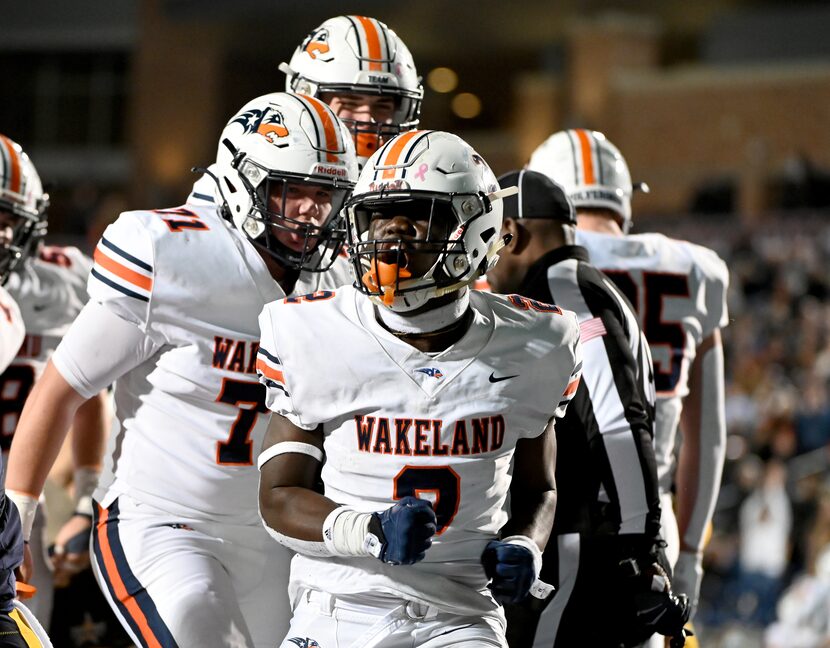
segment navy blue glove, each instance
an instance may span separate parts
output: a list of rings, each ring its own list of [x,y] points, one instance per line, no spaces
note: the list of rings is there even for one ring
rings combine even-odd
[[[486,575],[491,581],[488,586],[497,602],[502,605],[509,603],[517,603],[526,597],[537,577],[534,562],[534,557],[529,549],[520,545],[492,539],[486,546],[481,558]]]
[[[375,535],[379,542],[379,549],[372,553],[385,563],[396,565],[409,565],[424,560],[426,550],[432,545],[432,537],[436,532],[437,518],[429,501],[407,495],[390,508],[380,513],[373,514],[368,529],[369,533]]]

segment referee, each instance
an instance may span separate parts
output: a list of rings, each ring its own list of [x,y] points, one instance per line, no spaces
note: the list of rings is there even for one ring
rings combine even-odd
[[[499,177],[500,187],[518,186],[518,194],[505,199],[503,233],[511,236],[496,265],[486,276],[494,292],[514,293],[576,312],[580,324],[583,353],[583,379],[563,419],[557,423],[557,509],[551,537],[545,552],[541,579],[557,585],[557,591],[543,603],[531,600],[507,608],[508,636],[510,647],[556,648],[590,644],[594,648],[639,646],[655,632],[674,637],[673,645],[683,646],[683,625],[688,616],[687,602],[671,594],[669,571],[660,540],[660,510],[652,435],[654,391],[650,352],[631,305],[607,277],[589,263],[588,251],[573,244],[576,220],[573,208],[561,187],[542,174],[524,170]]]

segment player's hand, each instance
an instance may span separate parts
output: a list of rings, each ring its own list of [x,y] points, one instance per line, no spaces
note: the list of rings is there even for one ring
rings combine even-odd
[[[491,581],[488,586],[497,602],[502,605],[506,603],[517,603],[526,597],[532,585],[536,579],[536,572],[534,562],[534,556],[528,548],[520,545],[492,539],[486,546],[481,558],[486,575]]]
[[[15,576],[16,580],[26,583],[30,583],[34,572],[33,560],[29,544],[27,541],[24,545],[24,552],[23,561],[15,570]]]
[[[55,587],[67,587],[71,577],[89,567],[90,563],[89,544],[92,522],[89,516],[75,513],[60,530],[56,536],[52,556],[52,563],[54,570],[54,579]]]
[[[650,556],[641,556],[621,561],[620,568],[623,572],[623,577],[628,583],[636,619],[634,634],[640,636],[627,645],[637,645],[655,633],[668,637],[672,648],[681,648],[685,643],[685,636],[693,633],[683,628],[689,619],[691,607],[685,595],[675,595],[672,590],[670,575],[671,571],[662,548],[656,546],[652,551]]]
[[[396,565],[409,565],[423,560],[426,552],[432,544],[432,536],[436,533],[437,522],[435,513],[429,501],[410,496],[406,496],[384,511],[373,514],[369,527],[369,532],[377,537],[380,544],[377,550],[373,554],[385,563]]]
[[[693,618],[698,604],[700,588],[703,573],[701,553],[681,550],[674,568],[672,583],[672,589],[675,594],[683,594],[687,596],[691,607],[690,618]]]

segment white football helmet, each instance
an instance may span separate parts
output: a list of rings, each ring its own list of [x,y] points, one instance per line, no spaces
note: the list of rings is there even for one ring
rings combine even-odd
[[[0,285],[4,284],[10,275],[35,249],[39,240],[46,232],[46,214],[49,202],[48,195],[44,193],[40,178],[29,157],[16,142],[0,134]]]
[[[415,130],[399,135],[387,143],[371,157],[361,173],[353,195],[346,207],[349,255],[357,278],[355,286],[377,303],[398,312],[412,311],[434,298],[463,288],[484,274],[497,260],[497,252],[504,245],[500,236],[502,221],[502,197],[517,192],[515,187],[500,191],[495,175],[483,158],[458,136],[444,132]],[[388,239],[370,238],[370,227],[374,219],[389,219],[399,216],[428,221],[426,239]],[[413,276],[407,268],[416,253],[436,258],[429,269],[420,276]]]
[[[621,227],[625,234],[630,230],[632,220],[631,209],[631,197],[634,190],[640,189],[648,193],[648,186],[644,183],[632,184],[628,165],[618,149],[600,132],[581,129],[572,129],[556,132],[535,149],[526,168],[546,175],[564,187],[575,208],[584,207],[607,208],[618,214]]]
[[[310,33],[295,51],[289,64],[281,63],[280,68],[286,75],[286,90],[321,98],[321,93],[360,94],[390,96],[395,99],[395,111],[391,123],[381,124],[370,121],[343,120],[354,136],[360,164],[364,164],[383,142],[399,133],[416,128],[418,124],[423,91],[411,54],[401,39],[383,23],[373,18],[352,15],[330,18]]]
[[[285,267],[311,271],[323,271],[330,267],[340,250],[345,232],[337,226],[339,213],[358,175],[353,143],[348,132],[327,105],[313,98],[289,93],[273,93],[251,100],[230,120],[220,136],[216,163],[217,181],[226,215],[253,243],[273,256]],[[282,213],[290,192],[297,192],[300,187],[330,198],[330,203],[317,207],[314,218],[293,218]],[[293,236],[291,247],[278,239]]]

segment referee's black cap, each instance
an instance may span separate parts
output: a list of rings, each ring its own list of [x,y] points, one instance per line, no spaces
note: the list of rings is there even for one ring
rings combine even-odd
[[[575,211],[563,188],[545,175],[538,172],[523,169],[506,173],[498,178],[499,185],[502,189],[513,186],[518,187],[518,193],[507,197],[503,199],[503,218],[524,219],[547,219],[566,224],[576,225]]]

